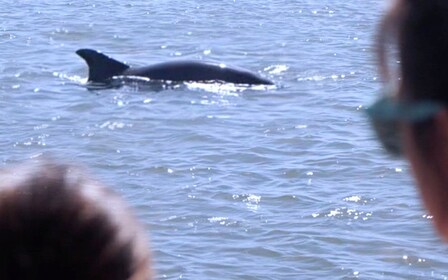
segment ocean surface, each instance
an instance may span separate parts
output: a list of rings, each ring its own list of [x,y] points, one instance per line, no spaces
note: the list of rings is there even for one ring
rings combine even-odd
[[[148,232],[158,279],[448,279],[448,248],[433,231],[430,217],[423,208],[406,162],[386,155],[375,139],[363,111],[382,90],[376,71],[373,42],[377,24],[386,6],[382,0],[266,0],[178,0],[126,1],[0,0],[0,163],[5,166],[45,156],[51,156],[86,166],[94,176],[116,190],[130,203]],[[80,48],[94,48],[135,67],[179,59],[209,60],[250,69],[275,82],[274,88],[192,83],[164,89],[129,85],[116,89],[90,90],[86,89],[87,65],[74,52]]]

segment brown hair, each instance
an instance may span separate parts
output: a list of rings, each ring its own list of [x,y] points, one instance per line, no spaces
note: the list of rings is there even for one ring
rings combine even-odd
[[[381,25],[378,40],[378,54],[380,70],[387,83],[391,76],[388,65],[387,52],[387,42],[394,39],[398,47],[398,58],[400,62],[399,75],[401,79],[398,86],[400,97],[407,99],[421,99],[441,101],[448,104],[448,3],[444,0],[398,0],[385,17]]]
[[[382,21],[378,38],[378,55],[380,70],[385,83],[395,84],[400,100],[431,100],[448,104],[448,3],[444,0],[397,0]],[[434,122],[431,120],[413,125],[413,136],[418,144],[420,154],[429,162],[437,151],[438,146],[434,144]],[[399,64],[396,82],[394,82],[389,60],[390,56],[388,53],[389,41],[394,41],[392,45],[397,47]]]
[[[83,171],[77,167],[46,162],[42,164],[36,164],[7,169],[0,172],[0,279],[136,279],[150,279],[150,255],[144,232],[120,197],[97,182],[85,176]]]

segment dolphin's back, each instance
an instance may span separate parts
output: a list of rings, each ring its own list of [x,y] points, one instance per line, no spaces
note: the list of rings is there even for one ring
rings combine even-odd
[[[155,64],[150,66],[139,68],[130,68],[123,73],[127,75],[143,76],[151,79],[158,80],[183,81],[221,81],[239,84],[273,84],[268,80],[263,78],[245,69],[236,67],[229,67],[223,64],[219,64],[210,62],[192,61],[184,60],[186,61],[175,61]]]

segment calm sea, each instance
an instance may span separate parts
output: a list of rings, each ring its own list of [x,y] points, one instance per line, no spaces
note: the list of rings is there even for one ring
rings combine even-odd
[[[266,0],[178,0],[126,1],[0,0],[0,162],[6,165],[45,155],[51,155],[87,166],[95,176],[117,190],[135,209],[150,236],[158,279],[448,279],[448,250],[433,231],[430,218],[422,207],[406,162],[388,157],[375,140],[363,112],[381,90],[374,63],[373,42],[375,28],[384,9],[383,0]],[[136,85],[91,92],[84,87],[88,67],[74,52],[86,47],[100,50],[115,58],[136,66],[178,59],[197,59],[217,61],[250,69],[275,81],[276,88],[248,88],[194,84],[167,90],[143,89]]]

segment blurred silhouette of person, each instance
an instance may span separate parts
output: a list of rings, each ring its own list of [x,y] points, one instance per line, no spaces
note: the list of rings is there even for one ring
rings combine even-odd
[[[366,110],[384,147],[392,154],[398,156],[404,156],[409,160],[425,205],[429,212],[433,217],[434,224],[439,234],[448,242],[448,113],[447,109],[448,101],[448,1],[442,0],[396,0],[382,21],[378,38],[378,53],[380,73],[383,79],[385,92],[382,97]]]
[[[96,181],[90,179],[80,167],[58,164],[53,161],[46,160],[40,163],[30,163],[0,170],[0,279],[105,279],[110,280],[117,279],[148,280],[152,278],[149,248],[145,233],[125,203],[119,196]]]

